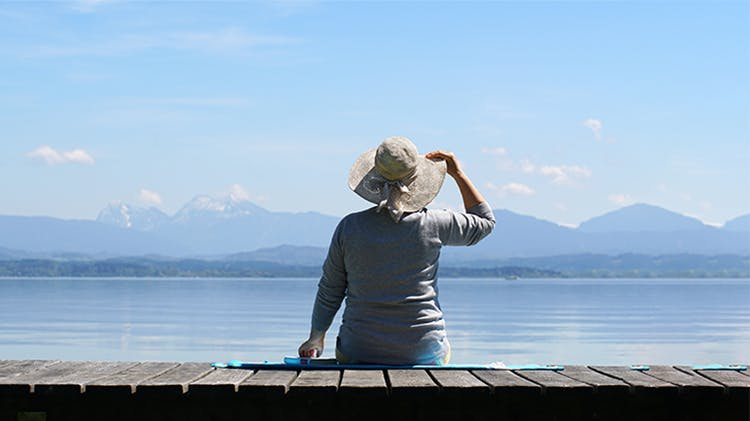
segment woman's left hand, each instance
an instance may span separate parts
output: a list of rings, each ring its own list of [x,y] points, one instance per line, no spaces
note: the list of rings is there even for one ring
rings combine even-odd
[[[322,355],[324,349],[324,345],[325,331],[321,334],[318,332],[311,332],[311,334],[307,341],[306,341],[299,347],[298,352],[300,357],[318,357]]]

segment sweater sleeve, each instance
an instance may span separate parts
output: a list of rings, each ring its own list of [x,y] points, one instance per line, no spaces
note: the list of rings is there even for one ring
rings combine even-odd
[[[460,212],[446,211],[439,216],[439,234],[441,242],[445,245],[459,245],[468,246],[476,244],[482,239],[491,233],[495,225],[495,218],[491,208],[487,202],[483,202],[471,208],[465,213]]]
[[[340,307],[346,291],[347,281],[342,245],[340,240],[342,227],[342,223],[340,223],[333,235],[326,259],[323,265],[322,275],[318,285],[318,289],[312,315],[312,328],[319,331],[325,331],[329,328],[336,313]]]

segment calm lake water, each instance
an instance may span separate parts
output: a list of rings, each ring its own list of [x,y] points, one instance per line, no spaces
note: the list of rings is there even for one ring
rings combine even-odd
[[[671,364],[750,363],[750,280],[707,279],[703,280],[622,279],[618,280],[513,280],[440,279],[441,296],[455,363],[503,362],[507,364],[536,363],[580,364]],[[0,278],[0,359],[215,361],[237,359],[257,361],[274,360],[293,354],[308,332],[310,315],[316,289],[317,279],[32,279]],[[327,335],[325,356],[332,356],[338,319]]]

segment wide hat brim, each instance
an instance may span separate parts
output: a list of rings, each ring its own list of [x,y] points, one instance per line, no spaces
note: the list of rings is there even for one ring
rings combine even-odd
[[[415,212],[421,210],[435,198],[440,190],[445,178],[447,167],[445,161],[428,159],[423,156],[418,156],[416,174],[411,183],[406,185],[409,191],[401,195],[400,199],[401,209],[406,212]],[[373,180],[380,177],[375,167],[375,157],[377,148],[373,148],[360,156],[355,162],[350,171],[348,183],[350,188],[357,194],[366,200],[373,203],[378,204],[385,199],[382,189],[373,188]]]

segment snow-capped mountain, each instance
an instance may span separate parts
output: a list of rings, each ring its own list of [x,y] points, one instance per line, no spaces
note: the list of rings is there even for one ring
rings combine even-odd
[[[100,211],[96,219],[97,222],[116,226],[122,228],[131,229],[141,231],[150,231],[169,221],[169,216],[160,210],[154,207],[146,208],[132,205],[122,202],[113,202]]]
[[[294,213],[269,211],[247,200],[246,196],[231,195],[219,196],[197,196],[171,218],[155,208],[143,208],[118,202],[111,204],[101,211],[97,220],[66,220],[44,217],[0,216],[0,248],[10,249],[12,253],[0,249],[0,258],[5,254],[17,256],[18,252],[129,255],[155,254],[177,256],[226,254],[288,245],[326,248],[340,218],[312,212]],[[682,253],[714,255],[721,254],[750,254],[749,231],[738,229],[747,224],[747,217],[741,217],[720,229],[703,225],[700,221],[658,207],[640,204],[632,206],[591,219],[576,229],[562,227],[554,223],[504,210],[496,210],[497,225],[493,234],[472,248],[446,248],[443,255],[447,261],[490,260],[511,257],[529,257],[588,253],[611,254],[635,253],[656,255]],[[289,254],[282,247],[273,253]]]
[[[222,195],[202,195],[196,196],[171,217],[153,208],[146,209],[118,202],[111,204],[100,212],[97,222],[117,228],[149,235],[149,240],[155,246],[144,249],[145,253],[180,255],[192,253],[201,254],[229,253],[290,244],[309,246],[326,245],[339,218],[313,212],[299,213],[271,212],[249,201],[246,195],[231,193]]]
[[[218,196],[200,195],[194,198],[180,209],[172,218],[172,222],[179,223],[186,223],[190,221],[205,219],[229,219],[239,217],[264,215],[268,213],[268,211],[256,205],[243,197],[232,194]]]

